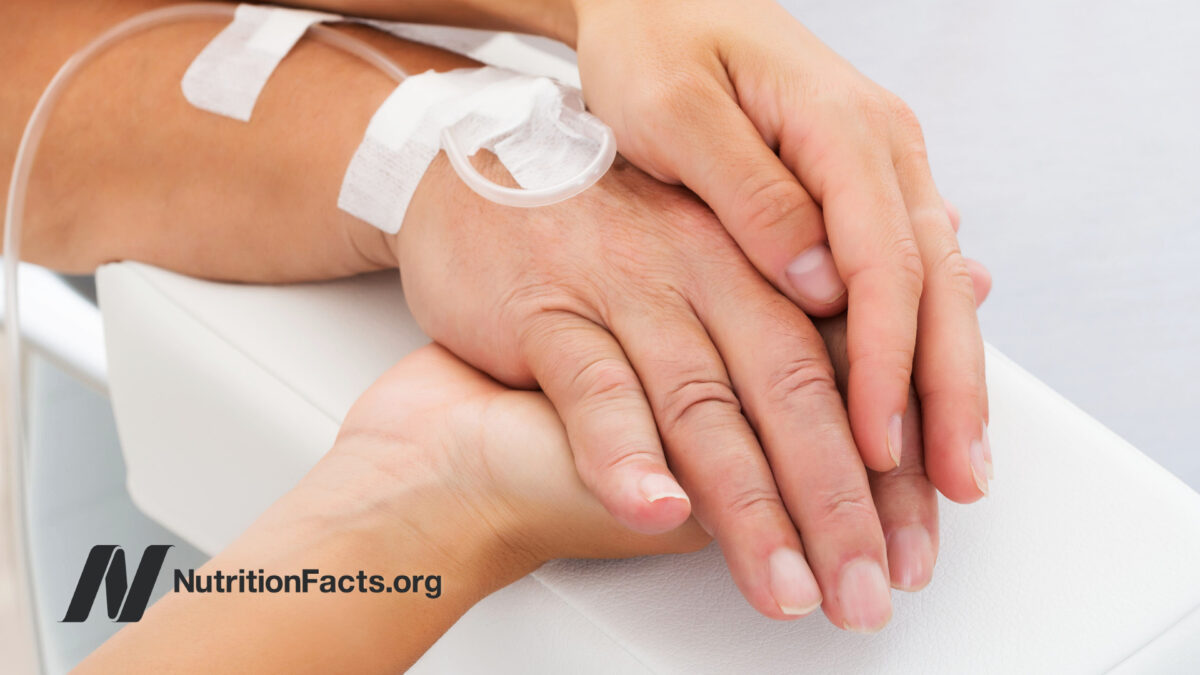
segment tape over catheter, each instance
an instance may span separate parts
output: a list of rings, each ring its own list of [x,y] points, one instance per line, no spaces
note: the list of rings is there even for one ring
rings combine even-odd
[[[509,206],[534,207],[563,201],[590,187],[607,171],[616,155],[616,140],[609,128],[585,110],[580,91],[554,80],[494,67],[463,69],[440,73],[431,71],[410,77],[393,64],[369,60],[400,83],[374,115],[344,177],[337,206],[387,232],[397,232],[418,183],[439,151],[445,151],[454,170],[472,190],[489,200]],[[274,69],[313,24],[347,20],[337,15],[284,8],[240,5],[232,22],[207,45],[189,68],[181,83],[186,98],[196,107],[247,122],[258,97]],[[483,148],[492,151],[521,187],[503,187],[479,174],[468,158]]]

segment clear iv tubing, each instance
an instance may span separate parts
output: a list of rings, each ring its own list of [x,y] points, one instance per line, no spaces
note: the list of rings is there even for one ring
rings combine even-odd
[[[14,530],[21,544],[20,573],[32,595],[32,585],[27,582],[29,564],[26,531],[25,457],[23,403],[22,345],[18,307],[18,266],[27,187],[34,160],[52,110],[74,77],[89,63],[116,43],[137,33],[165,24],[195,19],[232,18],[237,10],[233,5],[199,3],[172,6],[139,14],[109,29],[71,57],[57,72],[39,99],[22,135],[10,181],[6,205],[3,258],[5,301],[5,332],[9,372],[8,385],[8,444],[11,491],[14,501]],[[607,171],[616,154],[616,142],[611,130],[597,120],[589,120],[601,141],[599,153],[582,173],[557,185],[535,189],[517,189],[500,186],[482,176],[471,164],[450,132],[443,130],[441,140],[453,168],[470,188],[485,198],[504,205],[524,207],[542,206],[565,200],[590,187]],[[364,42],[316,23],[308,29],[307,35],[360,58],[382,71],[398,83],[405,79],[406,73],[394,62]],[[29,605],[32,613],[35,607],[31,597]]]

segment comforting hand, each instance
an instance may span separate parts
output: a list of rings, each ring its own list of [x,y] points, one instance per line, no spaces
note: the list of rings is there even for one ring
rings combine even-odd
[[[923,404],[930,477],[942,492],[955,501],[974,501],[986,487],[987,410],[982,347],[966,265],[928,165],[920,127],[906,104],[856,71],[772,0],[695,0],[646,3],[629,0],[576,0],[577,48],[585,98],[591,110],[615,129],[622,155],[660,180],[685,184],[707,202],[761,274],[811,315],[826,316],[842,311],[848,286],[850,374],[848,408],[854,438],[867,466],[883,471],[895,466],[901,453],[900,423],[912,374]]]
[[[232,585],[233,592],[170,593],[88,657],[78,670],[85,673],[236,672],[403,672],[475,603],[555,557],[615,557],[693,551],[710,540],[695,522],[657,536],[634,534],[616,522],[578,480],[558,417],[541,394],[507,390],[434,345],[411,354],[377,380],[350,409],[334,446],[298,484],[275,503],[240,537],[196,572],[201,579],[221,573],[229,580],[250,570],[284,579],[314,579],[308,592],[257,593]],[[335,580],[340,592],[327,592],[325,579]]]
[[[394,536],[408,536],[395,527],[412,519],[404,512],[414,487],[426,497],[430,511],[454,510],[465,520],[480,524],[490,542],[492,563],[513,565],[511,572],[523,574],[554,558],[606,558],[693,551],[710,540],[693,520],[666,534],[651,536],[632,532],[614,519],[582,483],[574,466],[563,427],[550,403],[540,393],[507,389],[434,344],[409,355],[377,380],[354,404],[344,421],[335,447],[303,484],[307,489],[321,484],[331,494],[355,493],[352,500]],[[450,556],[467,564],[469,556]]]
[[[505,208],[478,198],[439,160],[431,166],[414,198],[395,244],[406,293],[415,317],[429,335],[472,364],[511,386],[541,386],[564,422],[581,479],[623,524],[645,533],[666,532],[685,521],[690,511],[720,541],[735,580],[756,609],[777,619],[807,613],[821,603],[836,625],[870,631],[884,624],[890,614],[885,541],[862,462],[858,456],[822,338],[801,310],[762,279],[708,209],[686,190],[665,186],[622,162],[591,190],[564,204],[533,210]]]

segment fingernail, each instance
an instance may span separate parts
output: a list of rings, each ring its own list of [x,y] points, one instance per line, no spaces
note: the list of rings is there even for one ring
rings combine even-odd
[[[673,498],[688,501],[687,495],[675,480],[665,475],[656,473],[649,473],[642,478],[639,485],[643,497],[649,502],[656,502],[663,499]]]
[[[787,267],[786,274],[795,291],[808,301],[818,304],[829,304],[839,299],[847,290],[839,275],[829,247],[822,243],[814,246],[799,254]]]
[[[815,610],[822,602],[820,590],[804,558],[798,551],[787,548],[778,548],[768,558],[770,592],[783,613],[792,616],[803,616]]]
[[[900,590],[915,591],[925,586],[931,578],[934,556],[931,538],[927,530],[922,525],[907,525],[890,534],[887,541],[888,562],[891,574],[891,585]]]
[[[988,429],[985,421],[982,425],[982,434],[981,436],[983,448],[983,456],[986,467],[986,475],[989,481],[994,478],[994,472],[991,448],[988,433]]]
[[[865,633],[873,633],[883,628],[891,617],[890,589],[882,568],[877,562],[869,558],[858,558],[843,567],[839,584],[839,600],[843,616],[843,627],[848,630]]]
[[[889,419],[887,438],[889,454],[898,468],[900,464],[902,453],[902,415],[896,414]]]
[[[985,496],[988,495],[987,471],[986,462],[984,456],[984,446],[982,440],[975,440],[970,443],[969,450],[969,459],[973,478],[978,488]]]

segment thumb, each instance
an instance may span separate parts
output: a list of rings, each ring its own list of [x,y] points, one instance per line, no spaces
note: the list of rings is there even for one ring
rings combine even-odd
[[[689,117],[657,140],[656,163],[672,171],[680,181],[705,201],[759,272],[806,312],[816,316],[829,316],[844,310],[846,290],[827,244],[824,223],[819,206],[764,141],[755,126],[726,92],[716,89],[694,105],[706,114]]]

